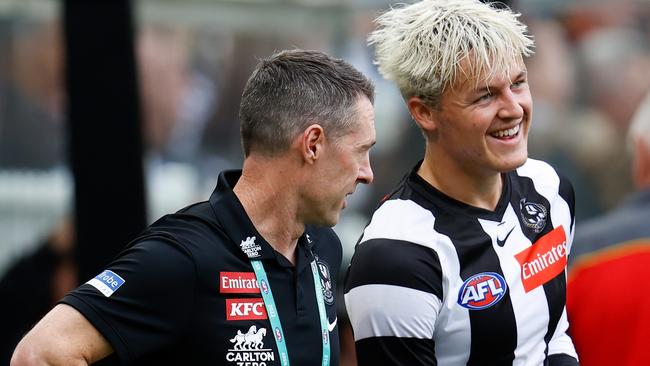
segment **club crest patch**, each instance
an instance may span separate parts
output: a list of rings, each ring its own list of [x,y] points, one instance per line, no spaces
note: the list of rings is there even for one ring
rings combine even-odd
[[[520,199],[520,212],[522,223],[526,226],[530,228],[536,233],[540,233],[544,228],[546,224],[547,218],[547,209],[543,205],[536,203],[530,202],[526,202],[526,198]]]
[[[334,301],[334,294],[332,286],[331,271],[330,273],[329,267],[325,261],[318,259],[317,261],[317,265],[319,272],[320,281],[323,294],[323,299],[327,305],[333,305]]]

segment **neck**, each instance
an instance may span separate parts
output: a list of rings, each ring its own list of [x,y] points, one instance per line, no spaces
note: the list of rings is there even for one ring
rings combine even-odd
[[[280,160],[271,162],[269,159],[249,158],[245,160],[241,176],[233,190],[240,201],[256,229],[274,249],[288,259],[291,263],[295,264],[296,248],[299,237],[304,233],[305,225],[297,219],[297,209],[296,196],[291,189],[295,186],[292,182],[290,169]]]
[[[488,174],[481,174],[471,169],[464,169],[453,163],[449,164],[439,159],[434,160],[431,154],[427,151],[424,161],[418,171],[419,175],[430,184],[437,189],[450,197],[469,205],[493,211],[496,207],[501,196],[503,183],[500,173],[496,172]]]

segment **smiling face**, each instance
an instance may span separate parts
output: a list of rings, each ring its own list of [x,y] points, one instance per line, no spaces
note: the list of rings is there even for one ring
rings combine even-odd
[[[376,136],[374,124],[374,113],[372,103],[365,97],[361,97],[355,106],[356,112],[351,116],[356,120],[350,132],[333,141],[329,140],[325,141],[323,154],[314,167],[315,168],[305,189],[303,207],[306,223],[328,226],[334,226],[338,221],[341,210],[346,207],[346,196],[353,193],[359,183],[370,184],[373,179],[373,173],[370,165],[369,151],[376,141]]]
[[[527,139],[531,122],[532,100],[527,80],[526,69],[522,60],[511,65],[508,73],[498,73],[488,80],[483,77],[479,78],[480,82],[476,83],[474,78],[462,81],[444,92],[439,107],[432,113],[436,127],[431,135],[432,141],[431,147],[435,161],[440,164],[440,168],[450,167],[482,176],[489,176],[514,170],[527,160]]]

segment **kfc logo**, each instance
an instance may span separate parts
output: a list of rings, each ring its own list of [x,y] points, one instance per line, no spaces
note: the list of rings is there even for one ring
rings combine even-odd
[[[226,320],[254,320],[267,319],[267,313],[262,298],[253,298],[251,299],[226,299]]]

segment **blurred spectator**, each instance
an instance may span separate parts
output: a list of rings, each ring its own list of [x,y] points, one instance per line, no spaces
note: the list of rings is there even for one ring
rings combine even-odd
[[[612,207],[633,187],[630,178],[629,163],[625,148],[625,136],[629,122],[636,108],[650,88],[650,75],[646,72],[650,67],[650,55],[647,41],[640,28],[633,23],[632,7],[629,2],[618,3],[608,2],[602,5],[593,6],[594,22],[599,22],[601,26],[584,33],[576,40],[578,67],[581,98],[578,102],[589,106],[593,116],[586,120],[579,120],[575,134],[566,133],[575,145],[575,155],[589,175],[591,184],[596,188],[596,196],[606,210]],[[599,133],[594,133],[597,125],[594,121],[599,121]],[[592,138],[581,138],[587,136]]]
[[[0,66],[4,70],[0,70],[0,168],[21,169],[47,169],[63,163],[64,158],[62,77],[61,31],[58,23],[34,24],[7,21],[0,35]]]
[[[76,270],[73,259],[74,231],[70,221],[65,221],[59,225],[49,237],[33,252],[16,261],[0,280],[0,313],[3,314],[2,327],[0,334],[0,364],[8,365],[15,346],[30,328],[51,309],[53,305],[68,292],[77,286]]]
[[[537,43],[535,53],[527,62],[531,91],[535,99],[529,146],[531,157],[547,161],[564,173],[573,182],[576,193],[576,217],[580,218],[592,216],[603,211],[603,202],[592,197],[599,197],[597,187],[593,185],[594,178],[590,175],[591,171],[585,163],[589,161],[581,151],[583,146],[601,146],[603,140],[609,138],[609,123],[598,117],[598,113],[588,106],[581,106],[577,104],[578,97],[576,61],[565,31],[559,22],[553,19],[530,20],[531,33],[535,34]],[[609,149],[601,149],[600,153],[591,155],[591,160],[600,162],[608,157]]]
[[[637,365],[646,364],[650,353],[650,294],[645,278],[650,257],[650,93],[638,110],[630,127],[629,141],[633,151],[632,173],[634,183],[638,191],[626,198],[620,206],[606,215],[584,223],[578,222],[572,252],[572,267],[569,273],[567,307],[568,316],[571,322],[571,333],[583,366],[604,365]]]

